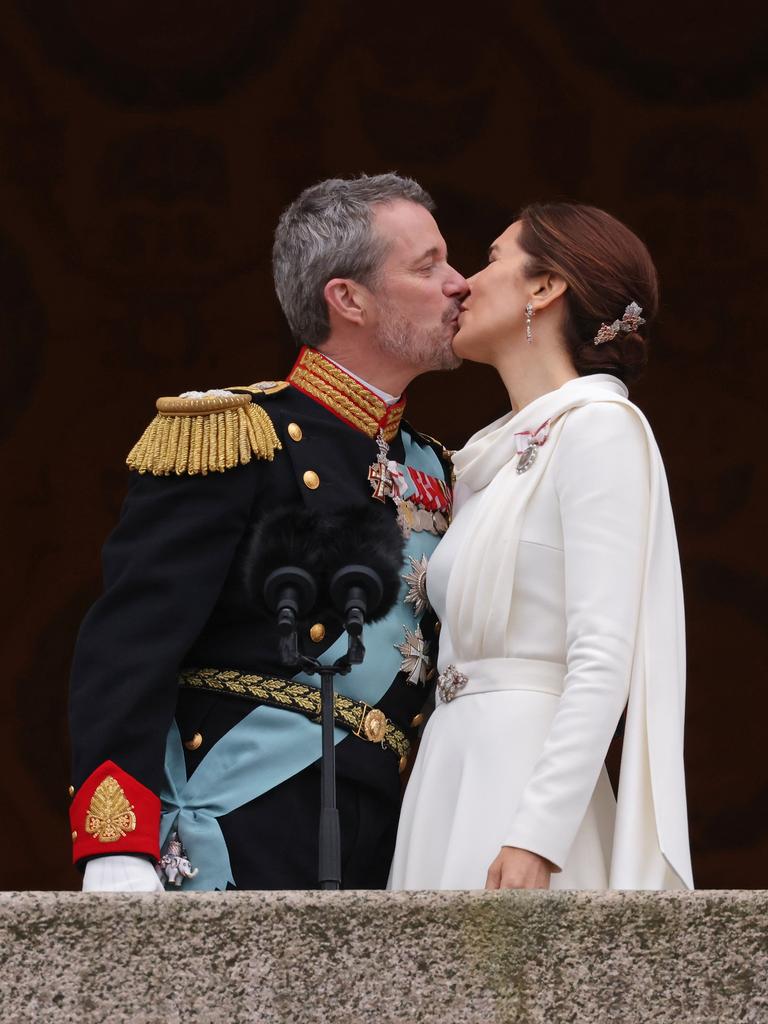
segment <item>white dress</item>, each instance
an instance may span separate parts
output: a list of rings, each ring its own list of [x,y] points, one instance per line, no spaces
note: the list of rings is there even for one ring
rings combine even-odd
[[[661,806],[660,791],[678,793],[682,765],[682,716],[680,720],[679,754],[660,767],[664,782],[652,792],[648,734],[662,735],[646,712],[646,691],[656,693],[637,650],[649,630],[646,605],[653,605],[648,568],[659,545],[650,526],[669,505],[666,485],[652,484],[651,464],[659,458],[643,416],[626,399],[626,390],[616,378],[602,375],[576,379],[476,434],[458,456],[455,520],[428,564],[428,597],[442,622],[438,671],[455,664],[468,681],[448,703],[440,698],[425,730],[404,801],[390,880],[392,889],[480,889],[491,863],[504,845],[535,851],[561,869],[552,875],[551,888],[602,889],[611,887],[672,888],[691,886],[683,794],[670,810]],[[639,694],[629,715],[622,770],[626,774],[623,846],[616,864],[616,801],[603,763],[633,684]],[[664,670],[652,673],[663,690],[660,717],[675,717],[662,704],[679,705],[681,650],[670,650]],[[552,425],[536,461],[524,475],[515,472],[520,432],[535,431],[548,417]],[[667,572],[665,601],[682,616],[678,565]],[[670,639],[654,634],[670,647],[680,646],[680,623]],[[673,821],[667,843],[658,818]]]

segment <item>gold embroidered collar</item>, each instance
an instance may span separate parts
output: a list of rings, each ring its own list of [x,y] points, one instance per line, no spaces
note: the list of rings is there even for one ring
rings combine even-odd
[[[347,424],[374,438],[382,431],[387,442],[391,442],[398,432],[406,404],[405,398],[390,406],[366,387],[316,350],[303,346],[295,365],[287,378],[294,387],[318,402]]]

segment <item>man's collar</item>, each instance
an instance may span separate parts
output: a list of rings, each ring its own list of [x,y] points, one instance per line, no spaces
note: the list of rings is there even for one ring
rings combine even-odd
[[[396,404],[399,401],[400,395],[394,396],[372,384],[336,360],[329,356],[324,354],[324,357],[334,364],[338,368],[354,379],[378,397],[383,400],[388,407]]]
[[[385,440],[390,443],[398,432],[406,404],[406,399],[404,395],[394,405],[389,405],[362,382],[316,350],[303,346],[297,360],[287,379],[296,388],[324,406],[341,420],[374,439],[379,431],[383,431]]]

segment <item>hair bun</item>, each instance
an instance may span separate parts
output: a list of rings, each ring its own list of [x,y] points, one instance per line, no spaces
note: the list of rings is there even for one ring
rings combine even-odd
[[[607,372],[616,375],[626,384],[634,383],[642,374],[648,363],[648,341],[637,331],[620,334],[612,341],[596,346],[592,340],[583,342],[573,353],[574,364],[578,373],[582,375],[599,372]]]

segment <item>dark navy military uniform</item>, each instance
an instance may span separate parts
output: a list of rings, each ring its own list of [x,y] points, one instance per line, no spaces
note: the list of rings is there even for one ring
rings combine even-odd
[[[71,686],[71,726],[75,793],[71,811],[75,862],[108,853],[139,854],[155,859],[173,830],[200,874],[184,888],[313,888],[317,878],[320,727],[311,717],[236,694],[179,684],[187,674],[201,669],[226,679],[291,679],[281,662],[275,624],[245,600],[239,570],[253,526],[276,508],[313,509],[325,515],[373,502],[368,468],[377,461],[379,431],[388,435],[390,467],[398,474],[409,515],[441,507],[435,518],[448,517],[450,466],[440,445],[399,421],[404,403],[390,407],[316,351],[304,349],[288,381],[230,390],[248,396],[250,423],[226,419],[231,412],[163,417],[133,465],[148,471],[133,473],[119,524],[103,549],[104,591],[83,622],[76,647]],[[401,760],[392,749],[341,727],[335,731],[344,888],[384,888],[394,845],[401,790]],[[337,692],[381,711],[391,725],[411,737],[433,678],[428,655],[436,654],[435,617],[417,603],[405,580],[399,602],[383,622],[365,627],[366,660],[337,683]],[[320,608],[299,625],[303,651],[330,664],[347,646],[341,621],[330,608]],[[403,575],[432,552],[440,533],[417,527],[408,540]],[[155,472],[169,446],[183,458],[174,471]],[[255,443],[252,425],[272,436],[272,445]],[[242,457],[248,437],[255,457]],[[317,687],[317,677],[291,677]],[[385,504],[397,516],[394,501]]]

